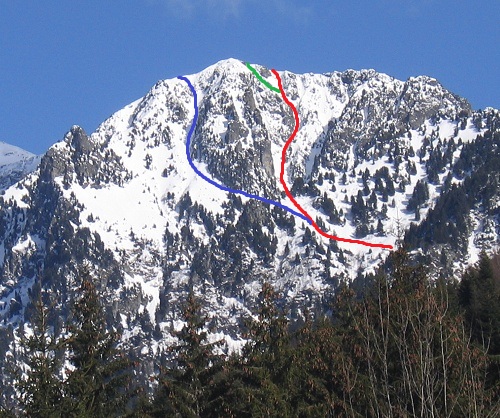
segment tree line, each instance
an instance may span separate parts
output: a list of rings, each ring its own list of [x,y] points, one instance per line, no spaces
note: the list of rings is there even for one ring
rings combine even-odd
[[[25,366],[13,370],[16,384],[13,399],[3,399],[2,417],[24,416],[33,417],[415,417],[495,417],[500,415],[500,255],[489,256],[482,254],[477,265],[467,270],[460,281],[455,279],[432,281],[423,267],[412,264],[406,251],[400,249],[390,254],[388,271],[367,278],[361,283],[340,283],[328,312],[304,312],[300,320],[290,321],[279,294],[269,283],[262,283],[258,307],[253,316],[245,321],[242,332],[247,342],[240,352],[225,354],[224,343],[210,338],[209,318],[202,314],[201,302],[191,290],[187,296],[183,310],[184,328],[174,332],[177,341],[169,350],[169,363],[162,362],[159,373],[151,377],[154,389],[151,393],[134,379],[136,366],[129,355],[118,347],[119,335],[107,329],[97,291],[88,272],[82,275],[79,296],[72,306],[72,313],[64,332],[57,333],[47,325],[51,307],[38,295],[32,320],[32,332],[21,339]]]

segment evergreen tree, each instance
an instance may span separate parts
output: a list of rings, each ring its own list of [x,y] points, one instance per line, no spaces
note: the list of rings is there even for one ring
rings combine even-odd
[[[395,190],[394,183],[392,179],[388,177],[386,183],[386,190],[388,195],[390,196],[394,196],[395,192]]]
[[[418,180],[412,194],[412,196],[409,200],[407,205],[407,209],[413,211],[418,209],[422,205],[427,202],[429,198],[429,194],[428,185],[425,181]]]
[[[175,354],[176,367],[162,370],[158,379],[160,384],[154,396],[152,416],[159,417],[169,416],[176,417],[199,417],[204,415],[207,408],[209,394],[208,390],[211,384],[212,372],[211,368],[220,361],[221,356],[215,354],[213,350],[222,343],[208,343],[208,334],[205,330],[207,319],[201,312],[201,307],[192,290],[188,296],[183,313],[183,318],[186,323],[182,329],[174,334],[180,342],[169,350]]]
[[[222,365],[213,378],[211,388],[211,399],[206,413],[206,417],[252,417],[256,416],[277,417],[284,417],[291,416],[289,383],[291,370],[291,360],[287,320],[284,314],[277,306],[277,294],[269,283],[264,283],[259,298],[259,307],[257,313],[257,320],[251,320],[247,322],[247,332],[245,336],[249,340],[241,355],[233,355],[228,362]]]
[[[0,418],[17,418],[16,414],[6,407],[2,405],[0,405]]]
[[[342,347],[341,333],[338,332],[338,328],[332,324],[330,319],[321,317],[313,322],[306,313],[306,321],[296,334],[292,352],[291,381],[288,388],[290,394],[293,416],[306,417],[341,416],[348,416],[353,409],[349,406],[353,401],[353,383],[356,379],[352,364]],[[362,399],[356,394],[358,402]]]
[[[364,238],[370,232],[367,225],[365,224],[361,224],[356,227],[355,234],[356,238]]]
[[[383,234],[384,232],[383,225],[380,219],[378,219],[377,226],[376,230],[378,234]]]
[[[129,390],[130,362],[116,347],[119,336],[115,333],[107,330],[102,307],[100,303],[97,291],[88,272],[83,272],[80,290],[80,297],[72,304],[72,319],[68,326],[71,336],[68,341],[70,363],[73,368],[69,373],[66,386],[65,415],[72,417],[106,417],[116,416],[125,410],[131,395]]]
[[[322,199],[321,200],[321,207],[326,215],[329,216],[329,219],[331,223],[340,224],[340,219],[339,214],[332,199],[329,198],[325,192]]]
[[[60,377],[61,363],[59,354],[65,342],[53,333],[49,323],[50,309],[43,304],[41,291],[34,302],[34,310],[32,318],[32,335],[21,337],[21,347],[25,352],[27,369],[26,373],[18,375],[17,387],[19,394],[19,403],[28,417],[54,417],[63,416],[61,405],[63,397],[62,384]]]
[[[278,298],[278,294],[268,282],[264,282],[259,297],[258,320],[251,320],[247,322],[248,331],[247,336],[251,339],[244,350],[245,355],[249,357],[264,355],[269,358],[271,364],[279,355],[286,346],[289,340],[288,327],[288,321],[283,311],[278,308],[277,304]]]
[[[497,277],[494,271],[492,259],[489,258],[485,252],[482,252],[477,266],[468,270],[463,277],[459,288],[460,304],[465,310],[466,318],[471,328],[473,339],[488,349],[489,353],[496,355],[500,355],[500,277]]]

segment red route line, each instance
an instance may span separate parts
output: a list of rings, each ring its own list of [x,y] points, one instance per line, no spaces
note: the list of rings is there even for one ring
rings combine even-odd
[[[279,88],[283,99],[293,112],[295,121],[295,126],[282,151],[281,167],[280,174],[280,181],[287,195],[297,209],[306,217],[310,220],[312,225],[319,234],[327,238],[346,243],[359,244],[370,247],[393,249],[392,245],[373,243],[360,240],[339,237],[327,233],[322,230],[307,212],[306,210],[302,208],[291,193],[285,181],[285,166],[287,150],[297,134],[299,127],[299,121],[298,112],[292,102],[288,100],[284,91],[281,78],[276,70],[272,69],[273,73],[277,79]]]

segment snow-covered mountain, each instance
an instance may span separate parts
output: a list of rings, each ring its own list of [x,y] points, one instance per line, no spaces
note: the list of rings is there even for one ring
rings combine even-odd
[[[28,174],[35,170],[40,161],[41,157],[33,154],[22,149],[0,141],[0,192],[6,189],[20,180]]]
[[[220,190],[196,175],[186,157],[186,138],[194,116],[194,98],[187,84],[181,79],[161,80],[144,96],[109,117],[90,137],[77,125],[47,151],[34,171],[35,157],[18,158],[31,173],[6,189],[0,201],[0,339],[13,340],[12,328],[27,320],[25,309],[33,286],[50,289],[58,303],[60,318],[67,316],[67,301],[76,289],[77,271],[83,263],[90,265],[107,309],[108,323],[121,331],[123,342],[147,359],[171,344],[170,330],[178,327],[179,302],[191,286],[200,294],[216,328],[234,345],[241,344],[238,325],[242,316],[248,315],[263,280],[269,281],[280,291],[292,317],[300,315],[304,307],[325,303],[341,279],[355,280],[362,273],[373,272],[385,260],[388,250],[341,243],[322,237],[305,221],[277,207]],[[424,76],[401,81],[373,70],[349,71],[324,74],[295,74],[280,70],[284,90],[299,112],[300,128],[287,157],[286,180],[299,202],[326,232],[340,236],[393,245],[406,233],[416,255],[431,256],[437,272],[474,262],[479,250],[499,246],[499,210],[499,110],[472,111],[467,101],[449,92],[434,79]],[[199,114],[190,149],[195,165],[208,177],[221,184],[294,206],[284,193],[279,181],[281,150],[294,128],[293,114],[280,95],[265,87],[240,60],[228,59],[188,77],[197,92]],[[439,222],[451,223],[458,233],[432,239]],[[461,191],[467,198],[459,220],[453,210],[459,207],[446,201]],[[274,87],[277,81],[267,67],[254,66]],[[448,208],[443,222],[434,208]],[[486,178],[479,175],[487,164]],[[1,349],[14,349],[8,342]]]

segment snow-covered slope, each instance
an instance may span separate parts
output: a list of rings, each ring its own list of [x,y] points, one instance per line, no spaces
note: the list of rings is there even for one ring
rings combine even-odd
[[[0,191],[3,191],[36,169],[41,157],[35,155],[15,146],[10,145],[0,141]]]
[[[122,331],[124,342],[146,356],[164,348],[171,342],[169,330],[178,326],[179,303],[190,287],[202,294],[205,308],[213,318],[213,324],[234,344],[241,342],[238,325],[241,316],[248,315],[263,280],[269,281],[281,292],[292,316],[300,315],[304,307],[325,303],[341,279],[355,279],[359,274],[374,271],[384,260],[388,251],[338,243],[319,236],[304,220],[266,204],[224,192],[195,175],[186,158],[186,137],[194,117],[193,96],[185,81],[175,79],[159,81],[144,97],[119,110],[89,136],[76,125],[43,156],[37,169],[5,191],[0,209],[0,318],[5,326],[23,321],[29,288],[42,286],[52,291],[63,318],[67,313],[67,302],[77,286],[79,266],[89,264],[107,307],[108,323]],[[296,74],[280,71],[286,93],[299,111],[300,129],[288,155],[285,178],[299,201],[326,231],[344,237],[395,245],[412,223],[417,226],[454,184],[461,186],[476,168],[455,169],[467,145],[484,140],[494,154],[499,128],[498,110],[472,111],[467,101],[450,93],[431,77],[415,77],[404,82],[371,70],[349,71],[324,74]],[[281,150],[294,127],[293,114],[280,95],[264,87],[240,60],[228,59],[188,77],[198,93],[199,116],[190,150],[197,168],[219,183],[293,206],[282,191],[279,181]],[[471,201],[469,223],[462,236],[472,252],[498,245],[498,216]],[[274,86],[277,82],[267,67],[254,66]],[[447,264],[464,256],[450,251]],[[488,227],[488,240],[474,239],[485,234]]]

